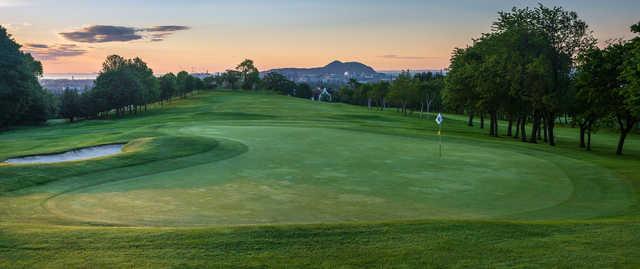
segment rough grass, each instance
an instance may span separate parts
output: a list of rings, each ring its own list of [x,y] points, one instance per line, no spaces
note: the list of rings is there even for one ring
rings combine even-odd
[[[25,128],[0,134],[0,158],[57,151],[98,144],[128,141],[127,153],[116,157],[54,165],[0,166],[0,268],[69,267],[201,268],[206,267],[291,267],[352,268],[385,267],[398,268],[453,267],[495,268],[500,267],[640,267],[639,206],[640,145],[637,136],[630,136],[624,157],[613,156],[617,134],[604,129],[594,136],[594,152],[585,152],[577,148],[576,129],[559,128],[557,147],[520,143],[509,137],[491,138],[478,128],[466,127],[463,116],[449,115],[445,118],[444,158],[438,158],[436,128],[430,115],[421,120],[415,115],[405,118],[393,111],[368,111],[362,107],[324,103],[259,93],[220,92],[203,94],[153,109],[144,115],[113,121],[90,121],[37,128]]]

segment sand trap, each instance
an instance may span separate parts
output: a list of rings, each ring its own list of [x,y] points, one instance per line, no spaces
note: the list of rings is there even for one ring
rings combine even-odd
[[[83,160],[107,156],[114,155],[122,152],[123,144],[111,144],[109,145],[104,145],[77,149],[58,154],[38,155],[6,159],[5,163],[17,164],[34,164],[55,163],[72,161]]]

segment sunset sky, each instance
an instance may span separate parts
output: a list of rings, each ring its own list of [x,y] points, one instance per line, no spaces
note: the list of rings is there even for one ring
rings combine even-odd
[[[605,1],[585,0],[566,1],[478,1],[474,0],[462,1],[335,1],[331,0],[220,1],[74,1],[0,0],[0,22],[25,49],[33,53],[44,65],[45,73],[82,73],[99,71],[101,63],[107,55],[118,54],[128,57],[140,56],[158,73],[173,72],[184,69],[190,71],[221,71],[233,67],[245,58],[253,59],[261,70],[282,67],[301,67],[322,66],[333,60],[362,62],[380,70],[421,69],[439,69],[447,66],[449,55],[453,48],[466,46],[472,39],[489,30],[498,12],[516,6],[534,6],[538,2],[548,5],[559,5],[576,12],[588,23],[599,40],[631,36],[628,30],[630,25],[640,20],[640,0]]]

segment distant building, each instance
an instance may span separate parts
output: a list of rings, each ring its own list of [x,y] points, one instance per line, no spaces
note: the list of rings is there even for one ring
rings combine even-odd
[[[75,89],[81,92],[94,86],[94,79],[75,79],[42,79],[39,81],[42,87],[47,90],[55,94],[60,94],[66,89]]]

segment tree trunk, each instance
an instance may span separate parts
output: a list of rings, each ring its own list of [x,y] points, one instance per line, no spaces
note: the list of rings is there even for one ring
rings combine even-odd
[[[627,132],[622,129],[620,131],[620,135],[616,152],[617,155],[622,155],[624,143],[625,140],[627,135]]]
[[[522,118],[521,125],[520,133],[522,142],[526,142],[527,141],[526,128],[526,121],[527,117],[525,114]]]
[[[423,113],[424,103],[421,102],[420,113],[420,119],[424,118],[423,117]]]
[[[537,143],[538,132],[540,127],[540,119],[539,114],[538,112],[534,112],[533,115],[533,119],[532,130],[531,135],[529,141],[531,143]]]
[[[484,129],[484,113],[480,113],[480,128],[483,129]]]
[[[542,125],[543,141],[544,142],[546,143],[548,140],[548,130],[547,125],[543,117],[542,121],[543,127]],[[540,139],[540,136],[537,138]]]
[[[580,127],[580,148],[585,148],[586,146],[585,142],[585,138],[586,126],[584,124],[580,124],[579,129]]]
[[[555,114],[553,113],[549,113],[548,117],[546,117],[547,123],[548,141],[549,145],[554,146],[556,145],[555,142],[554,128],[555,124]]]
[[[588,138],[586,150],[589,151],[591,151],[591,127],[589,127],[588,132]]]
[[[512,132],[513,118],[511,115],[509,115],[508,122],[507,132],[507,136],[511,137],[512,136]]]
[[[623,151],[623,148],[626,137],[628,134],[633,128],[635,124],[636,120],[632,118],[627,116],[625,120],[624,121],[620,118],[618,116],[618,122],[620,130],[620,136],[616,152],[617,155],[622,155]],[[626,124],[625,126],[625,122],[626,120]]]
[[[492,129],[493,127],[493,132],[495,137],[499,137],[498,124],[498,117],[497,112],[493,112],[492,115],[493,121],[492,125],[493,123]]]
[[[472,127],[473,126],[473,122],[474,114],[475,113],[471,112],[470,111],[467,125]]]
[[[514,137],[516,139],[520,138],[519,137],[520,131],[521,117],[517,117],[516,126],[516,131]]]
[[[490,118],[489,121],[490,119],[489,123],[490,125],[489,134],[491,136],[495,136],[494,121],[494,116],[493,112],[490,112],[489,114]]]

